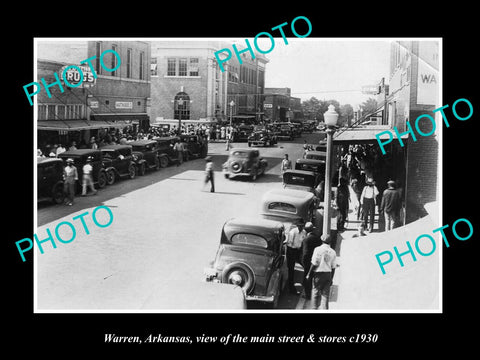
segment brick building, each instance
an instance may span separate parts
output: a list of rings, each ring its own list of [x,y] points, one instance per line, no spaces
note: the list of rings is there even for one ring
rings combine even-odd
[[[301,98],[291,97],[291,89],[287,87],[283,88],[265,88],[265,100],[264,104],[265,112],[265,117],[268,121],[277,122],[292,121],[301,122],[303,119],[303,114],[301,104]]]
[[[262,115],[265,65],[267,61],[264,57],[259,55],[253,60],[248,56],[242,57],[242,65],[234,55],[231,60],[223,64],[225,71],[221,71],[214,55],[215,52],[224,48],[231,48],[232,44],[223,41],[207,40],[163,40],[152,42],[151,73],[151,118],[153,122],[162,123],[170,123],[173,127],[179,118],[186,123],[205,122],[217,122],[228,121],[231,115],[236,119],[245,117],[258,118]],[[234,106],[229,105],[233,100]]]
[[[67,146],[73,139],[79,144],[87,143],[91,137],[101,133],[130,125],[137,126],[148,126],[149,120],[150,85],[149,81],[150,43],[138,41],[87,41],[79,40],[59,41],[51,40],[47,41],[37,40],[37,82],[44,78],[46,84],[52,84],[56,82],[55,73],[61,80],[64,67],[70,65],[80,66],[80,62],[91,57],[97,57],[91,62],[98,77],[92,82],[87,81],[88,64],[81,65],[85,71],[82,85],[75,87],[69,87],[63,81],[50,87],[51,98],[43,88],[36,96],[38,119],[37,123],[38,137],[38,148],[49,144],[62,143]],[[100,56],[105,51],[111,49],[119,54],[120,60],[110,52]],[[104,68],[117,69],[109,72]],[[101,66],[100,57],[105,65]]]
[[[388,107],[388,122],[391,127],[396,126],[400,133],[407,131],[406,120],[414,127],[415,121],[421,114],[432,114],[433,110],[441,106],[439,99],[440,90],[439,83],[439,41],[401,41],[392,43],[391,47],[389,88],[390,93],[387,99]],[[438,130],[430,136],[420,136],[416,133],[416,142],[409,133],[408,138],[404,141],[405,145],[402,149],[405,166],[406,222],[411,222],[418,216],[422,215],[424,204],[438,200],[439,189],[438,172],[439,151]],[[423,133],[429,133],[432,129],[432,124],[428,121],[419,121],[418,126]]]

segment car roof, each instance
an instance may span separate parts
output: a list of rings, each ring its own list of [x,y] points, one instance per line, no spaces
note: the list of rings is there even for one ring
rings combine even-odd
[[[123,145],[117,144],[115,145],[107,145],[100,148],[100,150],[115,150],[127,148],[131,148],[131,145]]]
[[[47,157],[49,158],[37,158],[37,164],[46,164],[56,162],[62,162],[63,164],[63,160],[58,158],[53,158]]]
[[[177,136],[169,136],[165,137],[154,137],[153,140],[157,141],[161,140],[159,141],[165,141],[177,139],[180,137]]]
[[[258,150],[257,148],[232,148],[230,152],[231,154],[236,151],[247,152],[259,151]]]
[[[303,190],[287,189],[272,189],[263,194],[263,202],[272,202],[274,201],[291,203],[293,205],[301,205],[310,200],[314,198],[314,194]]]
[[[135,140],[137,141],[133,141],[129,142],[129,146],[130,145],[136,146],[134,145],[141,146],[151,144],[157,142],[154,140]]]
[[[69,150],[61,153],[56,156],[64,158],[62,157],[76,156],[80,156],[98,152],[100,152],[100,150],[94,149],[79,149],[75,150]]]
[[[287,170],[284,172],[284,176],[286,174],[296,174],[305,175],[316,176],[315,172],[311,171],[301,170]]]
[[[283,227],[282,223],[277,221],[264,219],[256,217],[240,217],[227,220],[224,225],[224,230],[236,230],[248,228],[250,230],[247,232],[253,232],[258,231],[259,233],[276,231]]]
[[[326,152],[322,151],[308,151],[307,156],[308,154],[317,155],[321,155],[326,156]]]
[[[325,164],[326,162],[325,160],[311,159],[297,159],[295,163],[316,165],[321,164]]]

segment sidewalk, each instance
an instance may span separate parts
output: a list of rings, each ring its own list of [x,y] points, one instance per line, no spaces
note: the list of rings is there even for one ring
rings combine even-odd
[[[353,200],[350,204],[348,215],[348,220],[345,225],[346,230],[344,231],[338,232],[335,249],[337,256],[337,262],[340,266],[336,268],[330,292],[329,305],[329,309],[338,309],[339,292],[342,276],[342,263],[341,252],[342,242],[346,239],[350,239],[354,234],[358,232],[358,227],[363,223],[361,219],[357,220],[357,213],[355,206],[357,203],[355,195],[351,187],[349,186],[351,198]],[[310,299],[305,299],[302,293],[296,308],[298,310],[311,310],[311,303]],[[378,232],[378,212],[376,208],[374,224],[374,229],[373,233]]]

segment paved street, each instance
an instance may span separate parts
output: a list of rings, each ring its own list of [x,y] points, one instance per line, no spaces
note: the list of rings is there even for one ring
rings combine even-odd
[[[292,142],[280,142],[276,147],[260,148],[260,153],[268,162],[267,172],[253,183],[249,179],[226,180],[221,173],[221,165],[228,158],[224,143],[209,144],[209,153],[212,157],[215,167],[216,193],[210,193],[207,188],[202,191],[205,161],[201,159],[189,161],[179,166],[174,165],[132,180],[127,179],[102,189],[96,196],[76,197],[74,206],[40,204],[38,210],[38,235],[40,239],[46,238],[46,227],[53,232],[56,225],[62,221],[69,221],[75,224],[77,232],[75,240],[66,244],[58,242],[55,250],[50,243],[43,243],[45,254],[36,253],[37,277],[37,305],[39,310],[69,310],[90,309],[133,310],[140,309],[145,300],[159,282],[171,284],[164,289],[166,296],[182,287],[182,281],[203,279],[203,270],[215,256],[223,223],[229,218],[255,214],[259,209],[259,200],[266,190],[281,186],[279,175],[280,162],[286,152],[292,160],[301,157],[303,141],[317,142],[317,134],[306,134]],[[110,226],[102,228],[95,225],[90,214],[84,218],[90,234],[86,234],[79,220],[72,221],[72,217],[91,210],[100,205],[106,205],[112,210],[114,218]],[[306,306],[301,297],[285,294],[280,300],[279,309],[293,309]],[[68,228],[63,236],[66,240],[71,237]],[[103,221],[99,210],[98,223],[106,223],[108,219]],[[302,274],[299,266],[298,283]]]

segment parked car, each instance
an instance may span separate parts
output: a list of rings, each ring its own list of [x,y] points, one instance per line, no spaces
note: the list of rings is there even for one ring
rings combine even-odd
[[[265,171],[268,165],[267,161],[260,156],[258,149],[240,148],[235,148],[230,151],[228,160],[223,165],[223,170],[225,178],[231,178],[235,176],[250,176],[254,182],[260,174],[261,176]]]
[[[316,194],[315,190],[321,180],[320,175],[316,173],[311,171],[297,170],[286,170],[283,175],[283,184],[284,188],[301,190],[308,191],[314,194]]]
[[[285,282],[286,276],[285,248],[283,244],[285,239],[284,226],[281,222],[257,218],[255,219],[230,219],[223,225],[219,246],[211,268],[205,269],[206,280],[237,285],[243,289],[247,301],[264,302],[276,307]]]
[[[276,136],[271,135],[269,131],[265,130],[259,130],[252,132],[248,138],[248,147],[261,145],[264,146],[268,146],[275,145],[277,142]]]
[[[320,174],[311,171],[297,170],[287,170],[283,175],[283,187],[286,189],[291,189],[307,191],[315,195],[315,205],[317,208],[320,203],[320,194],[317,188],[322,179]]]
[[[326,161],[326,156],[327,156],[326,152],[320,151],[308,151],[305,156],[305,159],[320,160]]]
[[[273,189],[264,193],[261,203],[261,218],[279,221],[283,223],[287,232],[301,220],[304,222],[312,222],[317,229],[323,229],[323,209],[317,209],[318,203],[316,196],[312,193],[304,190],[288,189]]]
[[[91,165],[93,169],[92,176],[94,184],[99,188],[104,188],[107,183],[107,177],[106,170],[103,163],[103,155],[101,151],[97,149],[79,149],[75,150],[70,150],[59,154],[58,158],[62,159],[65,166],[67,158],[72,158],[74,161],[74,165],[77,169],[79,179],[76,191],[80,193],[81,187],[81,181],[83,174],[83,166],[87,163],[87,158],[91,158],[90,166]]]
[[[225,283],[209,282],[192,279],[182,279],[180,287],[178,280],[175,280],[163,278],[156,282],[156,287],[143,302],[141,309],[146,310],[245,310],[247,307],[245,296],[242,288],[236,285]],[[168,290],[168,296],[164,295],[167,288]]]
[[[143,176],[147,169],[153,169],[158,170],[160,167],[160,160],[158,154],[158,143],[154,140],[137,140],[137,141],[128,142],[132,147],[133,160],[136,166],[137,174]]]
[[[110,185],[114,183],[119,178],[124,177],[128,177],[131,179],[135,178],[136,174],[136,168],[133,157],[132,150],[132,146],[128,145],[107,145],[100,148],[103,155],[103,161],[107,176],[107,183]]]
[[[63,203],[64,199],[64,192],[63,188],[64,184],[63,179],[63,173],[64,165],[62,159],[56,158],[37,158],[37,201],[41,201],[48,200],[54,203],[59,204]]]
[[[299,170],[312,171],[318,174],[321,178],[322,180],[325,176],[326,166],[326,160],[304,159],[297,159],[295,165],[295,170]]]
[[[173,149],[175,142],[180,139],[176,136],[171,136],[167,137],[157,137],[152,139],[158,143],[158,154],[161,168],[164,168],[173,163],[180,161],[176,153]]]
[[[236,130],[233,134],[233,137],[232,142],[247,142],[250,135],[253,131],[254,128],[253,125],[239,125]]]
[[[188,160],[192,158],[206,158],[208,151],[208,143],[203,136],[199,135],[180,135],[180,140],[184,143],[185,147],[185,160],[189,161]]]
[[[303,131],[311,133],[316,130],[316,122],[314,121],[305,121],[303,124]]]

